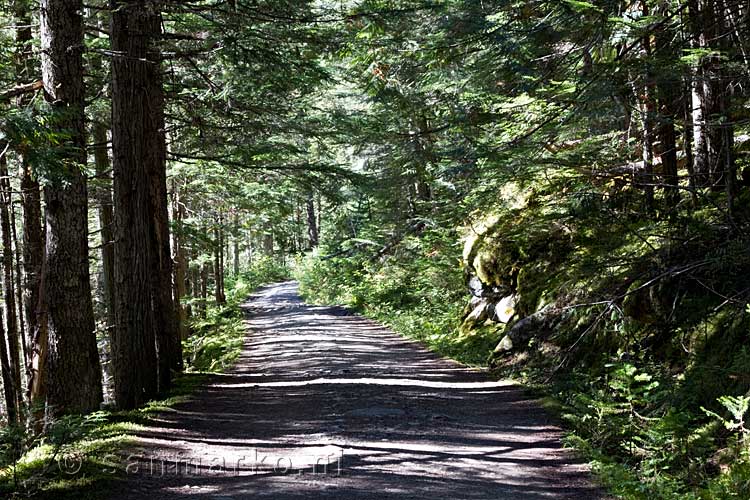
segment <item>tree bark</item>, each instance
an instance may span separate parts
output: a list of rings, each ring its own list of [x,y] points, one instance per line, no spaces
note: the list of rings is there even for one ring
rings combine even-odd
[[[661,162],[666,204],[668,210],[672,209],[677,205],[680,196],[678,182],[677,134],[675,127],[675,123],[679,110],[679,96],[678,92],[681,87],[679,76],[674,76],[673,70],[660,75],[656,88],[659,106],[657,134],[659,139],[659,145],[658,152]],[[657,31],[655,38],[656,47],[659,53],[669,55],[671,59],[677,60],[678,55],[672,44],[673,34],[661,26]],[[662,5],[659,8],[661,15],[668,16],[666,6]]]
[[[315,207],[314,193],[311,189],[306,201],[307,214],[308,236],[310,247],[312,249],[316,248],[319,244],[319,235]]]
[[[2,320],[2,310],[0,310],[0,375],[2,376],[3,392],[5,401],[6,413],[9,423],[19,423],[19,410],[17,394],[19,392],[15,384],[14,378],[11,367],[11,363],[9,359],[8,344],[8,340],[5,333]]]
[[[734,145],[725,141],[734,134],[727,116],[726,93],[722,64],[719,52],[726,47],[728,37],[723,31],[731,31],[726,25],[723,8],[712,0],[690,0],[691,20],[690,26],[694,46],[711,52],[704,57],[696,71],[697,75],[693,93],[695,152],[695,169],[700,185],[710,185],[715,191],[734,183],[727,177],[733,164],[730,153]]]
[[[710,170],[707,145],[707,130],[706,117],[704,113],[705,106],[704,101],[704,77],[703,64],[699,63],[692,69],[693,78],[691,86],[691,101],[693,141],[693,165],[696,186],[708,186],[710,178],[709,174]],[[706,0],[689,0],[691,41],[691,47],[696,49],[707,48],[707,41],[703,33],[701,3]]]
[[[188,338],[189,332],[187,322],[187,310],[182,302],[187,294],[187,276],[188,272],[187,255],[182,240],[182,226],[185,215],[185,208],[182,202],[180,190],[178,184],[173,182],[173,220],[176,225],[177,229],[173,237],[174,243],[174,260],[175,264],[174,271],[174,300],[177,310],[179,330],[179,342]],[[180,355],[180,363],[182,358]]]
[[[214,259],[214,269],[215,299],[217,304],[222,304],[226,303],[226,299],[224,291],[223,266],[223,255],[224,251],[222,222],[221,217],[215,230]]]
[[[115,324],[115,301],[114,252],[114,221],[110,169],[110,162],[108,152],[108,137],[106,124],[96,121],[93,125],[93,140],[96,145],[94,151],[95,169],[99,184],[94,194],[97,199],[101,244],[102,274],[103,278],[102,283],[106,314],[106,330],[110,338]]]
[[[646,69],[644,76],[644,81],[639,100],[642,125],[642,157],[644,164],[644,174],[645,182],[644,189],[646,208],[649,213],[653,212],[654,206],[654,179],[653,158],[654,126],[653,122],[655,109],[653,86],[654,88],[653,76],[650,70]],[[651,55],[651,40],[648,35],[641,40],[643,54],[647,57]],[[650,15],[647,3],[642,2],[642,12],[644,16]],[[638,90],[636,87],[636,95],[638,95]]]
[[[204,263],[201,268],[200,273],[200,294],[201,301],[200,303],[201,313],[205,318],[207,303],[208,291],[209,263]]]
[[[642,157],[644,164],[644,189],[646,206],[647,212],[652,212],[654,207],[654,191],[653,146],[654,139],[653,120],[652,116],[654,108],[650,90],[647,84],[643,89],[643,93],[641,103],[642,127]]]
[[[162,165],[162,145],[158,143],[163,137],[161,110],[152,108],[153,79],[158,71],[151,45],[153,35],[160,29],[159,18],[144,1],[128,2],[112,1],[111,44],[116,55],[112,60],[112,109],[113,177],[115,232],[114,265],[115,277],[115,326],[112,339],[112,353],[115,402],[120,409],[135,408],[156,395],[159,388],[159,372],[156,343],[156,322],[162,318],[155,312],[153,264],[159,257],[152,207],[151,176],[155,169]]]
[[[239,215],[235,214],[234,219],[234,229],[235,233],[233,239],[233,275],[238,276],[240,272],[240,236],[239,219]]]
[[[17,234],[15,205],[13,203],[10,185],[8,190],[10,199],[10,216],[14,262],[14,284],[16,308],[16,312],[19,324],[19,338],[21,343],[23,367],[28,366],[29,356],[27,351],[28,341],[23,309],[23,295],[21,263],[21,259],[20,255],[21,251]]]
[[[151,182],[150,188],[151,210],[153,215],[154,247],[151,264],[152,276],[153,301],[155,306],[157,352],[159,365],[159,392],[165,392],[171,385],[171,370],[180,371],[182,356],[181,343],[172,285],[173,267],[169,229],[167,185],[166,187],[166,152],[163,91],[160,78],[157,82],[152,80],[153,87],[150,92],[152,101],[157,100],[152,106],[152,112],[158,116],[157,132],[153,146],[158,147],[158,162],[153,162],[149,175]],[[160,70],[157,65],[156,71],[160,75]]]
[[[38,411],[44,404],[46,397],[45,381],[46,377],[45,372],[47,353],[47,329],[45,309],[42,302],[41,278],[44,259],[44,239],[42,220],[40,185],[32,175],[31,168],[26,159],[26,152],[22,148],[18,151],[20,162],[20,183],[23,212],[22,224],[23,256],[22,287],[22,298],[19,302],[23,312],[18,316],[23,318],[28,334],[25,347],[26,357],[27,392],[26,398],[33,409]],[[17,0],[13,5],[16,24],[16,72],[18,82],[28,82],[36,77],[32,54],[32,20],[27,1]],[[18,101],[18,106],[24,106],[29,102],[30,94],[23,94]],[[35,416],[40,421],[44,413],[37,412]]]
[[[48,347],[46,308],[42,286],[42,272],[44,261],[44,236],[41,221],[42,215],[40,189],[39,183],[33,178],[28,164],[21,163],[21,187],[23,210],[23,305],[25,320],[29,334],[27,353],[29,359],[27,363],[27,397],[32,407],[40,408],[46,400],[46,367]]]
[[[82,16],[83,3],[79,0],[42,0],[40,6],[40,19],[42,71],[46,99],[57,113],[54,118],[56,127],[68,135],[67,147],[59,152],[63,159],[55,176],[44,188],[46,212],[46,231],[45,294],[48,306],[48,365],[47,408],[52,414],[86,412],[97,409],[102,400],[101,371],[95,334],[88,261],[88,207],[86,181],[81,168],[86,162],[85,144],[83,63],[84,35]]]
[[[3,295],[5,304],[6,333],[8,341],[8,351],[10,366],[14,382],[16,402],[18,408],[23,408],[22,385],[21,341],[17,318],[13,268],[14,264],[14,258],[12,250],[12,237],[10,215],[11,193],[6,156],[4,154],[0,159],[0,229],[2,236]]]

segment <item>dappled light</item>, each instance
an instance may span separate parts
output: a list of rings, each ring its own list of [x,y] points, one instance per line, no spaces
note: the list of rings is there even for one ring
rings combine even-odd
[[[151,491],[160,498],[248,498],[267,495],[277,498],[372,498],[373,491],[386,498],[569,499],[599,498],[598,492],[587,478],[585,467],[560,445],[561,430],[520,388],[506,381],[496,382],[480,371],[467,369],[342,308],[306,306],[298,298],[294,282],[263,288],[247,305],[250,334],[237,364],[229,373],[213,377],[191,400],[159,416],[145,432],[139,433],[139,455],[165,460],[201,461],[202,473],[177,473],[173,464],[164,475],[153,475],[147,466],[128,484],[140,491]],[[135,493],[116,498],[137,498]]]

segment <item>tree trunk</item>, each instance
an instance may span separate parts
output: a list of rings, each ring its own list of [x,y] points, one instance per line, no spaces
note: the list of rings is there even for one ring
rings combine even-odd
[[[239,237],[235,235],[233,242],[233,272],[234,276],[238,276],[240,273],[240,256]]]
[[[646,206],[647,212],[652,212],[654,207],[654,190],[653,185],[654,181],[653,158],[653,146],[654,138],[653,121],[652,117],[653,113],[653,103],[648,85],[643,88],[643,94],[641,104],[642,126],[642,157],[644,164],[644,189]]]
[[[689,78],[685,84],[683,104],[683,111],[684,115],[683,120],[683,146],[685,157],[685,162],[689,177],[689,185],[691,197],[691,201],[693,208],[697,208],[698,199],[696,191],[697,185],[697,178],[695,168],[695,156],[692,142],[694,130],[691,89],[692,89],[692,82]]]
[[[14,263],[12,248],[12,237],[10,216],[11,190],[6,156],[4,154],[0,159],[0,229],[2,236],[3,295],[5,304],[6,333],[8,341],[9,361],[14,383],[17,408],[23,408],[22,390],[21,345],[17,319],[13,269]]]
[[[233,245],[233,275],[238,276],[240,272],[240,230],[239,215],[235,212],[233,223],[234,228]]]
[[[717,53],[726,48],[727,38],[722,32],[725,25],[723,9],[712,0],[691,0],[689,6],[691,10],[691,29],[694,46],[711,52],[700,62],[693,94],[695,138],[695,170],[701,184],[709,185],[718,191],[730,183],[726,178],[727,170],[732,166],[727,162],[728,158],[727,151],[734,145],[725,143],[726,138],[733,133],[728,134],[725,128],[732,126],[727,124],[726,92],[724,88],[721,57]]]
[[[101,285],[105,312],[105,329],[110,341],[111,348],[112,335],[115,324],[115,299],[114,254],[114,221],[112,191],[112,180],[108,141],[109,119],[102,110],[94,119],[92,125],[92,140],[95,145],[93,149],[97,186],[93,194],[98,206],[98,214],[100,233],[101,247],[102,281]],[[96,36],[100,40],[106,29],[104,16],[96,11],[92,11],[90,20],[101,30]],[[101,55],[95,54],[90,60],[92,73],[100,74],[105,70]]]
[[[46,230],[45,294],[48,306],[48,374],[47,409],[54,414],[65,412],[86,412],[97,409],[102,400],[101,371],[95,334],[88,261],[88,207],[86,181],[81,168],[86,162],[85,144],[83,63],[84,35],[82,17],[83,6],[81,0],[42,0],[40,6],[42,73],[46,98],[56,111],[55,126],[69,135],[66,148],[59,152],[64,159],[57,177],[45,186]]]
[[[646,208],[649,213],[653,212],[654,206],[654,181],[653,158],[654,129],[653,122],[655,108],[653,92],[654,85],[652,72],[647,69],[644,76],[644,81],[639,100],[642,125],[642,156],[644,164],[644,191],[646,204]],[[643,53],[647,59],[651,54],[651,41],[650,37],[644,37],[641,42]],[[649,11],[646,2],[642,3],[643,16],[649,16]],[[636,88],[636,96],[639,92]]]
[[[214,261],[214,269],[215,299],[217,304],[224,304],[226,300],[224,292],[223,267],[223,255],[224,251],[223,238],[223,232],[221,226],[221,218],[215,230]]]
[[[182,302],[187,294],[187,288],[186,283],[188,271],[187,256],[182,241],[182,226],[185,215],[185,208],[182,203],[180,190],[175,182],[173,185],[173,220],[176,225],[177,229],[173,237],[174,243],[174,259],[175,263],[174,274],[174,300],[177,310],[179,330],[179,341],[187,339],[189,332],[187,322],[187,311]],[[182,358],[180,355],[180,363]]]
[[[159,370],[156,345],[156,322],[161,319],[155,308],[158,297],[153,297],[153,263],[159,259],[152,207],[151,174],[163,164],[162,148],[161,109],[152,109],[153,78],[157,77],[158,67],[151,59],[155,56],[151,50],[152,35],[160,29],[158,16],[142,0],[128,3],[112,1],[111,48],[118,55],[112,59],[112,119],[115,239],[114,257],[116,318],[112,341],[112,357],[116,405],[123,410],[135,408],[156,395],[159,388]]]
[[[157,128],[161,133],[156,135],[155,146],[159,146],[159,160],[153,164],[149,175],[151,180],[151,209],[153,216],[153,227],[155,238],[151,264],[156,324],[156,337],[159,368],[159,392],[165,392],[171,385],[171,370],[181,370],[182,352],[177,313],[174,300],[172,284],[173,268],[169,228],[167,187],[166,182],[166,143],[164,137],[164,105],[162,88],[160,80],[157,88],[152,89],[151,94],[152,102],[158,93],[160,102],[152,107],[152,113],[159,114],[160,122]]]
[[[0,374],[2,377],[3,391],[8,422],[14,424],[20,422],[20,395],[21,389],[15,373],[12,351],[13,351],[14,340],[5,329],[3,325],[2,311],[0,308]],[[0,166],[7,171],[6,155],[0,156]],[[0,141],[0,149],[5,150],[6,145]],[[17,343],[17,336],[15,340]]]
[[[107,143],[108,139],[106,125],[100,122],[95,122],[93,126],[93,139],[96,146],[94,150],[95,168],[99,184],[94,194],[97,200],[99,207],[98,213],[100,230],[102,269],[104,294],[106,314],[106,329],[111,341],[112,332],[115,324],[115,288],[114,265],[114,220],[111,185],[110,166]]]
[[[16,386],[9,358],[8,345],[8,340],[4,331],[2,319],[2,310],[0,310],[0,374],[2,377],[3,387],[3,391],[5,402],[7,418],[9,423],[19,423],[19,412],[18,399],[17,395],[19,391]]]
[[[316,215],[315,210],[314,192],[311,190],[307,198],[306,202],[307,214],[308,236],[310,247],[312,249],[316,248],[319,243],[319,235]]]
[[[37,181],[32,177],[29,164],[21,163],[21,187],[23,210],[23,306],[25,321],[29,334],[27,353],[29,359],[27,363],[27,398],[32,407],[40,408],[46,400],[46,368],[48,348],[46,309],[42,285],[42,270],[44,262],[44,237],[41,222],[41,206],[40,187]]]
[[[200,285],[201,311],[203,316],[205,316],[206,312],[208,292],[209,263],[204,263],[201,269],[200,274]]]
[[[709,174],[710,170],[707,145],[707,130],[706,117],[704,113],[705,106],[704,101],[704,74],[702,64],[698,64],[692,71],[693,77],[691,85],[691,101],[693,141],[693,167],[696,185],[703,187],[709,185]],[[691,47],[695,49],[707,48],[707,41],[703,33],[701,3],[706,0],[689,0],[691,41]]]
[[[263,235],[263,246],[264,254],[269,257],[274,257],[274,235],[272,229],[266,227],[266,231]]]
[[[28,341],[23,309],[23,295],[21,263],[21,259],[20,255],[21,251],[18,240],[16,222],[16,211],[12,199],[10,187],[8,184],[10,200],[10,218],[13,247],[14,265],[14,284],[16,308],[16,312],[19,324],[19,338],[21,342],[21,347],[23,355],[23,367],[28,366],[29,358],[27,349],[28,345]],[[28,377],[26,381],[28,384]]]
[[[657,134],[659,139],[659,145],[658,152],[661,162],[666,204],[667,210],[673,210],[680,198],[678,180],[677,136],[675,124],[679,108],[679,90],[681,86],[679,76],[674,76],[671,71],[665,74],[661,74],[656,87],[659,105]],[[672,45],[672,33],[662,27],[657,30],[655,38],[656,47],[660,54],[667,55],[677,61],[678,55]],[[659,9],[661,14],[666,17],[670,15],[662,4]]]
[[[22,148],[18,150],[20,165],[20,183],[23,212],[22,226],[23,230],[23,274],[19,272],[17,278],[22,278],[22,286],[17,287],[23,293],[19,305],[22,311],[19,315],[26,327],[28,337],[25,344],[25,364],[27,383],[26,399],[35,411],[35,418],[41,422],[43,415],[43,406],[46,398],[45,379],[45,370],[48,346],[46,317],[43,305],[40,301],[42,296],[40,283],[44,258],[44,240],[42,221],[40,186],[32,176],[30,166],[26,160],[26,152]],[[15,19],[17,24],[16,35],[16,78],[19,83],[31,82],[35,77],[36,69],[34,64],[32,43],[33,39],[31,14],[27,1],[16,1],[13,5]],[[26,94],[19,98],[17,103],[20,107],[29,103],[30,95]]]

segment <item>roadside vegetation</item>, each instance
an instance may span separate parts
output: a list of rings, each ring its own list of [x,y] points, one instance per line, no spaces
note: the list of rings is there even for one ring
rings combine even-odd
[[[4,427],[0,433],[0,494],[9,498],[72,499],[98,499],[121,480],[128,462],[129,451],[137,442],[138,433],[148,430],[152,418],[161,413],[175,411],[175,406],[188,400],[211,373],[220,373],[231,368],[241,351],[246,331],[243,320],[245,315],[241,306],[251,293],[260,286],[288,278],[289,270],[285,264],[263,257],[253,262],[238,274],[226,277],[226,304],[202,303],[200,298],[189,298],[184,305],[188,307],[204,307],[206,313],[193,316],[190,322],[190,334],[183,346],[185,372],[175,379],[175,386],[169,393],[135,410],[125,411],[103,410],[83,416],[66,416],[48,423],[48,427],[37,432],[32,428]]]

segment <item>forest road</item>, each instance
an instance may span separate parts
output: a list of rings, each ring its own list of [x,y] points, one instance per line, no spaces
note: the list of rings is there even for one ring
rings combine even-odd
[[[260,288],[246,303],[248,335],[236,366],[226,374],[213,376],[190,400],[159,416],[155,424],[139,434],[138,459],[129,456],[128,475],[112,493],[111,499],[320,499],[352,500],[363,499],[592,499],[605,497],[591,479],[588,469],[561,447],[561,431],[543,410],[518,387],[440,357],[380,325],[340,307],[309,306],[302,302],[293,281]]]

